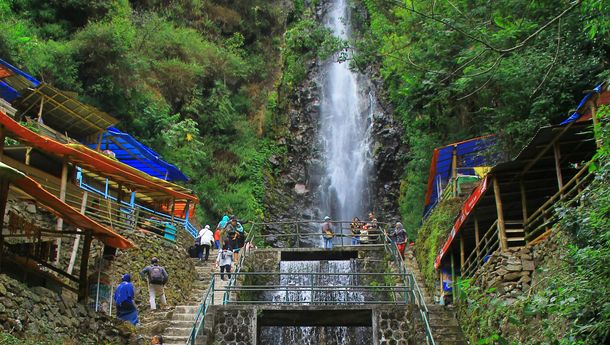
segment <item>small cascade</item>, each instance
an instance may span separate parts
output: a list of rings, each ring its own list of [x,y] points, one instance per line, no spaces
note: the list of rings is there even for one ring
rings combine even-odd
[[[355,291],[345,291],[343,287],[357,285],[357,277],[340,273],[356,272],[356,262],[352,260],[343,261],[280,261],[280,286],[295,287],[306,287],[337,286],[338,291],[314,291],[307,289],[296,291],[276,291],[271,293],[271,299],[278,304],[289,302],[294,302],[299,305],[318,304],[328,304],[332,305],[343,304],[349,301],[363,301],[364,297],[362,293]],[[272,326],[266,326],[260,328],[259,339],[259,344],[266,344],[343,345],[369,345],[372,341],[372,327],[342,327],[330,326],[326,327]],[[324,274],[305,275],[295,273],[322,273]]]

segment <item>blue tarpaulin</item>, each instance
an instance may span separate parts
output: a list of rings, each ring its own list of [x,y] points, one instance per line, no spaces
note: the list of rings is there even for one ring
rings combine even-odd
[[[445,188],[452,176],[452,168],[453,152],[455,147],[458,173],[462,175],[475,175],[474,167],[490,166],[490,157],[483,152],[495,144],[495,138],[492,136],[486,136],[452,144],[435,149],[433,155],[428,183],[424,213],[425,215],[436,205],[440,198],[438,186]]]
[[[9,71],[12,75],[0,79],[0,96],[7,101],[11,102],[18,98],[22,95],[22,91],[27,88],[37,88],[41,83],[36,79],[28,74],[13,66],[0,58],[0,68]]]
[[[112,151],[117,159],[121,162],[155,177],[170,181],[187,181],[188,177],[175,166],[162,160],[160,155],[128,134],[121,131],[114,127],[109,127],[102,135],[102,139],[100,149]],[[86,143],[87,146],[93,149],[97,148],[98,143]]]
[[[578,120],[583,114],[581,111],[582,108],[586,103],[593,95],[597,93],[598,94],[602,93],[602,87],[603,83],[602,83],[597,86],[590,92],[587,93],[580,102],[577,107],[575,112],[567,119],[559,124],[564,125]]]

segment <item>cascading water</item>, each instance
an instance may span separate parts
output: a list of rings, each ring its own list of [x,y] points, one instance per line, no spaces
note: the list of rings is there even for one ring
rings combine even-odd
[[[356,276],[344,275],[339,273],[355,272],[355,262],[349,261],[281,261],[280,266],[280,286],[287,287],[287,291],[277,291],[270,293],[270,299],[276,303],[294,303],[299,305],[316,304],[343,304],[349,301],[363,301],[364,297],[361,292],[346,290],[342,287],[358,285]],[[372,335],[372,329],[367,327],[261,327],[259,344],[293,344],[316,345],[322,344],[331,345],[367,345],[371,343]],[[331,291],[314,291],[319,286],[331,287]],[[299,274],[295,273],[324,273],[315,275]],[[288,291],[292,288],[304,288],[297,291]],[[332,291],[333,286],[338,288]],[[309,286],[313,290],[308,290]]]
[[[350,70],[348,64],[336,62],[334,57],[322,63],[321,70],[321,95],[319,142],[323,149],[324,175],[318,188],[319,206],[320,212],[337,220],[348,220],[355,216],[362,217],[371,205],[367,195],[369,174],[372,166],[370,146],[372,115],[375,110],[375,99],[365,85],[369,84],[365,77]],[[333,34],[342,39],[350,39],[349,10],[347,4],[348,0],[333,0],[324,19],[324,25],[332,30]]]

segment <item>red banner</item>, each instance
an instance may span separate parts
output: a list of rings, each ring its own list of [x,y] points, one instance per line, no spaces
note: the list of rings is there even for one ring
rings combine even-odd
[[[440,265],[441,261],[444,255],[450,247],[453,240],[461,227],[466,220],[469,215],[472,211],[480,198],[486,192],[488,185],[488,181],[489,175],[487,175],[475,189],[468,198],[463,205],[458,216],[455,221],[449,236],[436,258],[434,265],[437,270]]]

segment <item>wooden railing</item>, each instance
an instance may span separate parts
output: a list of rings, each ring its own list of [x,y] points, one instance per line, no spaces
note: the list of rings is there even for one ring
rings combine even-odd
[[[594,175],[589,169],[591,162],[589,162],[555,194],[551,197],[533,213],[528,217],[525,227],[524,225],[525,237],[527,242],[531,241],[542,234],[558,221],[558,217],[554,207],[558,201],[565,201],[567,206],[572,205],[578,201],[588,183],[593,179]]]
[[[462,268],[461,273],[462,277],[468,277],[473,276],[477,269],[485,263],[489,255],[499,248],[498,229],[498,222],[497,219],[483,235],[474,249],[466,259]]]
[[[84,214],[100,223],[119,231],[133,231],[137,229],[147,230],[174,242],[176,234],[175,226],[182,226],[185,220],[176,218],[172,219],[170,215],[158,212],[137,204],[132,205],[126,202],[117,200],[111,196],[106,197],[93,189],[81,188],[69,182],[66,187],[65,202],[79,211],[84,208]],[[9,157],[3,157],[6,163],[22,171],[42,185],[49,192],[59,197],[61,183],[59,178],[27,165]],[[85,192],[87,192],[87,199],[83,203]]]

